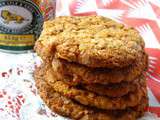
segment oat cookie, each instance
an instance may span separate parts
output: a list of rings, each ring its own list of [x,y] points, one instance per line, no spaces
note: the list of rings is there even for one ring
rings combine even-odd
[[[60,59],[53,58],[52,65],[52,66],[54,70],[57,74],[59,78],[60,78],[65,75],[71,76],[70,77],[70,79],[63,79],[66,80],[71,80],[68,82],[75,84],[81,84],[79,83],[86,84],[91,84],[95,83],[104,84],[115,83],[119,83],[125,81],[129,82],[134,80],[142,74],[146,69],[148,65],[148,57],[144,52],[143,55],[136,60],[134,64],[124,68],[118,69],[94,68],[90,68],[83,65],[68,62],[64,60]]]
[[[71,86],[60,80],[56,79],[56,78],[53,73],[51,67],[48,67],[44,66],[47,68],[43,68],[46,73],[46,78],[45,78],[48,83],[52,86],[55,91],[69,98],[73,99],[78,102],[85,105],[96,107],[102,109],[124,109],[128,107],[133,107],[139,104],[139,103],[142,98],[146,93],[146,89],[145,86],[139,87],[141,88],[137,90],[132,93],[129,93],[129,94],[122,97],[114,98],[115,99],[104,96],[101,96],[96,94],[92,92],[91,92],[81,89],[74,87]]]
[[[142,38],[134,28],[127,27],[108,18],[103,17],[99,16],[81,16],[77,17],[63,16],[64,17],[59,17],[55,19],[44,23],[44,29],[39,39],[36,44],[35,48],[36,50],[42,58],[51,57],[54,53],[57,58],[65,59],[70,62],[76,62],[85,65],[89,67],[105,67],[109,68],[122,67],[128,66],[128,65],[133,63],[140,55],[144,50],[144,42]],[[40,45],[43,48],[39,48]]]
[[[82,85],[82,89],[83,88],[87,90],[95,93],[99,95],[104,95],[110,97],[121,97],[128,94],[132,92],[134,92],[138,89],[140,89],[140,88],[144,83],[145,85],[145,80],[142,76],[142,78],[140,78],[136,80],[133,82],[126,82],[114,85],[98,85],[96,84],[92,85],[94,84],[88,85]]]
[[[82,84],[82,82],[78,84],[77,83],[79,82],[73,82],[73,77],[71,76],[60,74],[62,76],[59,76],[59,72],[57,75],[57,71],[56,73],[52,68],[52,73],[56,79],[61,80],[70,86],[75,86],[79,88],[85,89],[89,91],[93,92],[99,95],[105,95],[109,97],[120,97],[125,95],[131,92],[137,91],[135,90],[138,89],[143,85],[146,83],[145,79],[142,77],[137,78],[137,79],[130,82],[111,83],[106,85],[100,84]],[[48,84],[52,84],[55,82],[51,80],[53,79],[49,80],[48,82],[51,82]]]
[[[56,92],[45,82],[45,79],[44,70],[43,73],[41,68],[39,68],[35,71],[34,76],[37,88],[40,95],[44,101],[48,106],[51,110],[63,116],[78,120],[136,120],[136,118],[141,117],[144,113],[145,109],[148,105],[148,99],[146,98],[143,99],[139,105],[133,108],[127,108],[127,110],[116,110],[112,111],[102,110],[91,108],[85,106],[77,103],[68,98],[63,96]]]

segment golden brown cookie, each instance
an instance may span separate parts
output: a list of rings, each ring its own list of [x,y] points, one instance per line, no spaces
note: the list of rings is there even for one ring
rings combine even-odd
[[[146,69],[148,65],[148,57],[144,52],[143,55],[136,60],[134,64],[124,68],[118,69],[97,68],[90,68],[83,65],[68,62],[64,60],[60,59],[53,58],[52,65],[53,68],[59,78],[62,79],[61,77],[67,75],[71,77],[68,79],[67,78],[63,80],[70,80],[69,82],[75,84],[91,84],[95,83],[104,84],[115,83],[119,83],[125,81],[129,82],[134,80],[142,74]]]
[[[132,82],[125,82],[117,84],[101,85],[97,84],[99,85],[95,84],[85,85],[81,85],[81,87],[87,90],[95,93],[99,95],[104,95],[110,97],[121,97],[128,94],[132,92],[134,92],[142,86],[142,84],[145,84],[145,80],[142,76],[142,78],[140,78],[136,80],[135,80]]]
[[[73,82],[73,77],[67,75],[59,74],[62,76],[58,76],[60,75],[52,69],[51,71],[54,76],[56,79],[64,81],[64,82],[70,86],[75,86],[79,88],[85,89],[89,91],[93,92],[99,95],[105,95],[109,97],[120,97],[125,95],[131,92],[133,92],[137,89],[138,89],[147,82],[145,80],[143,77],[136,78],[138,79],[131,81],[133,82],[127,82],[123,81],[125,82],[115,83],[111,83],[106,85],[100,84],[81,84],[83,83],[77,84],[77,82]],[[55,81],[49,80],[49,84],[53,84],[54,82]]]
[[[50,57],[54,55],[58,58],[64,59],[70,62],[76,62],[85,65],[89,67],[100,67],[115,68],[124,67],[129,65],[133,63],[137,58],[141,56],[141,54],[144,50],[144,42],[142,38],[139,34],[135,29],[129,27],[125,27],[125,26],[110,19],[104,17],[98,16],[82,16],[77,17],[63,16],[64,17],[59,17],[55,19],[44,23],[44,28],[42,33],[39,39],[36,44],[35,48],[38,54],[44,59]]]
[[[39,68],[35,71],[34,76],[35,80],[38,91],[40,95],[44,101],[48,106],[51,110],[63,116],[69,117],[73,119],[80,120],[136,120],[136,118],[141,117],[144,113],[145,109],[148,105],[148,100],[147,98],[143,98],[143,99],[139,105],[133,108],[128,108],[125,110],[117,110],[111,111],[95,109],[96,108],[90,108],[73,101],[72,100],[65,97],[56,92],[46,83],[45,78],[44,72],[41,72],[41,70],[43,69]]]
[[[81,89],[74,87],[71,86],[60,80],[56,79],[52,71],[52,68],[47,65],[41,69],[45,69],[44,70],[46,74],[46,78],[45,78],[48,83],[52,86],[55,91],[71,99],[73,99],[78,102],[85,105],[96,107],[102,109],[124,109],[128,107],[133,107],[139,104],[139,103],[143,96],[145,96],[146,92],[146,87],[143,86],[139,87],[141,88],[136,90],[132,93],[130,93],[122,97],[112,98],[107,97],[105,96],[101,96],[89,91]]]

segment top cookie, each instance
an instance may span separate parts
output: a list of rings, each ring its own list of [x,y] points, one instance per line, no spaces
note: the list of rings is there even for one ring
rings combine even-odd
[[[38,42],[44,46],[41,50],[41,47],[39,53],[43,58],[46,56],[53,56],[53,54],[58,58],[64,59],[70,62],[76,62],[85,65],[89,67],[104,67],[108,68],[123,67],[127,66],[133,63],[138,56],[142,53],[144,46],[144,42],[142,38],[135,29],[129,27],[125,27],[125,26],[110,19],[104,17],[98,16],[90,16],[72,17],[67,16],[63,17],[59,17],[51,21],[46,22],[44,25],[44,29],[37,43],[38,45]]]

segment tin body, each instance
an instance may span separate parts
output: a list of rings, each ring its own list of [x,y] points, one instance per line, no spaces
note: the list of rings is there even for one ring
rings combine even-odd
[[[24,53],[24,52],[32,49],[34,45],[35,41],[39,36],[42,30],[43,22],[43,17],[42,12],[40,9],[38,0],[37,1],[35,0],[34,1],[30,0],[0,0],[0,50],[4,52],[15,53]]]

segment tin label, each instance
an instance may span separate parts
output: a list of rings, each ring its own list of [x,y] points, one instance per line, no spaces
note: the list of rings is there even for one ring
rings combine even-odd
[[[41,32],[43,23],[43,17],[42,13],[39,8],[33,1],[29,0],[4,0],[0,1],[0,47],[1,49],[12,50],[24,50],[31,49],[31,47],[33,47],[35,41],[39,36]]]

